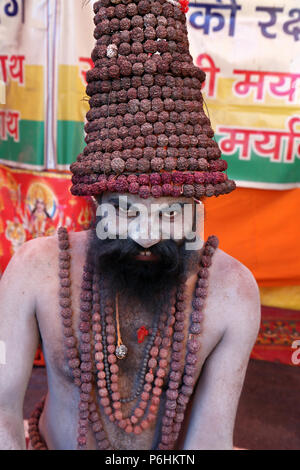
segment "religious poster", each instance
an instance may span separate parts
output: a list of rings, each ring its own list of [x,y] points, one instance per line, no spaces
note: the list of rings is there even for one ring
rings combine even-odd
[[[27,170],[11,169],[0,164],[0,278],[10,259],[25,242],[38,237],[54,235],[58,227],[63,225],[71,231],[80,231],[88,228],[94,213],[94,205],[89,198],[78,198],[72,196],[69,191],[71,181],[69,173],[39,172]]]
[[[40,169],[45,167],[45,143],[47,136],[45,128],[49,102],[46,102],[47,69],[47,0],[20,0],[6,1],[2,0],[0,4],[0,78],[5,84],[6,104],[0,104],[0,162],[7,164],[24,168]]]
[[[187,17],[191,50],[195,63],[206,72],[207,78],[204,90],[204,96],[223,156],[229,163],[229,176],[241,187],[269,189],[288,189],[300,186],[300,58],[299,51],[300,29],[300,6],[298,0],[275,1],[261,0],[208,0],[203,2],[190,2]]]

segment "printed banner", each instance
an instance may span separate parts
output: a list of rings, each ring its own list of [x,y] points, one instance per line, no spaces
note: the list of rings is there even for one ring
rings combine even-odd
[[[204,96],[223,156],[229,163],[228,177],[235,179],[239,186],[268,189],[288,189],[300,186],[300,56],[298,52],[300,36],[300,9],[298,0],[274,0],[271,6],[268,0],[209,0],[190,3],[187,19],[189,38],[194,62],[207,73]],[[0,106],[0,160],[16,166],[31,168],[67,169],[84,147],[84,121],[88,106],[88,98],[85,93],[85,73],[93,64],[90,57],[95,41],[93,37],[93,1],[75,0],[2,0],[0,6],[0,78],[7,83],[7,104]]]
[[[0,78],[6,85],[6,104],[0,104],[0,161],[15,166],[26,168],[44,168],[45,118],[47,111],[45,107],[45,68],[47,61],[47,0],[19,0],[7,1],[1,0],[0,5]]]
[[[25,170],[10,169],[0,164],[0,278],[11,257],[25,241],[42,236],[50,236],[55,234],[57,227],[62,225],[73,231],[80,231],[88,228],[94,213],[94,207],[90,198],[73,197],[69,190],[71,185],[70,174],[50,172],[37,172]]]
[[[95,43],[93,32],[95,26],[93,20],[93,1],[84,1],[64,0],[57,2],[56,20],[58,33],[56,37],[60,39],[56,42],[57,54],[58,81],[57,90],[57,108],[55,116],[56,124],[56,142],[57,142],[55,167],[61,169],[68,169],[70,164],[76,160],[78,154],[82,152],[84,145],[84,127],[85,115],[89,109],[88,98],[85,92],[86,84],[86,71],[93,67],[93,62],[91,58],[91,53]]]
[[[207,73],[207,78],[204,90],[204,96],[222,153],[229,164],[229,176],[238,182],[238,186],[267,189],[288,189],[300,186],[300,58],[299,51],[300,29],[300,6],[298,0],[272,0],[208,0],[204,2],[191,2],[187,13],[190,44],[194,62]]]

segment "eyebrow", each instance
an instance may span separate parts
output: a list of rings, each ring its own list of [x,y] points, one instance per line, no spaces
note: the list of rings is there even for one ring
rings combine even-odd
[[[166,203],[170,208],[173,204],[177,204],[179,205],[183,208],[189,202],[183,202],[173,201],[175,202]],[[114,204],[119,205],[119,201],[120,203],[119,197],[111,197],[113,198],[109,198],[108,202]],[[136,204],[136,202],[128,202],[127,200],[127,210],[131,206]]]
[[[108,199],[109,204],[110,203],[117,204],[119,203],[119,197],[112,197]]]
[[[176,205],[174,204],[181,206],[181,208],[184,208],[185,205],[189,203],[185,202],[177,202],[179,201],[175,202],[167,203],[168,205],[169,206],[165,208],[169,208],[173,206],[171,205]]]

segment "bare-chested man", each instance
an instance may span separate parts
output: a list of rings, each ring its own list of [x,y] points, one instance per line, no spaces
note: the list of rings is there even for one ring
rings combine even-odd
[[[6,346],[6,364],[0,365],[0,449],[23,449],[25,445],[22,412],[24,396],[31,372],[35,352],[40,337],[43,345],[48,379],[48,394],[39,425],[40,432],[49,449],[76,449],[76,440],[80,392],[73,382],[64,352],[58,293],[59,289],[58,266],[59,253],[57,236],[33,240],[24,244],[11,260],[0,283],[0,338]],[[201,335],[201,348],[198,354],[196,368],[196,386],[180,433],[177,449],[232,449],[232,440],[236,411],[251,350],[257,335],[260,318],[260,303],[257,285],[250,271],[238,261],[217,248],[210,269],[208,293],[204,309],[203,331]],[[83,267],[88,246],[93,244],[93,254],[115,287],[122,289],[119,306],[122,339],[129,349],[128,356],[119,362],[120,374],[120,394],[127,397],[130,393],[143,359],[144,345],[137,342],[136,332],[143,324],[151,327],[157,306],[150,301],[157,287],[157,298],[166,292],[177,279],[175,273],[169,285],[155,284],[155,276],[147,284],[147,276],[151,277],[159,262],[159,257],[164,259],[164,269],[168,270],[177,255],[177,265],[185,266],[187,274],[187,306],[185,312],[185,335],[187,335],[197,277],[197,268],[203,247],[198,250],[185,251],[181,240],[162,240],[161,230],[159,238],[145,238],[145,218],[142,224],[138,224],[131,239],[123,240],[112,240],[113,246],[98,240],[94,230],[70,234],[71,257],[72,300],[74,324],[79,324],[79,297]],[[102,410],[100,414],[113,449],[153,449],[156,445],[162,418],[160,414],[148,429],[139,435],[126,433],[108,420]],[[106,192],[101,201],[117,207],[117,218],[126,217],[130,222],[138,220],[139,215],[134,211],[136,204],[141,201],[138,196],[127,194],[127,211],[116,205],[116,196]],[[172,226],[176,224],[176,214],[173,209],[174,198],[150,199],[142,203],[149,208],[152,203],[160,204],[160,217],[169,217]],[[135,284],[140,291],[133,296],[132,286],[126,284],[127,274],[132,276],[132,271],[126,272],[126,263],[131,259],[137,275],[140,269],[144,277]],[[87,448],[94,449],[96,445],[93,433],[89,431]],[[177,202],[189,204],[194,202],[187,198],[178,198]],[[118,272],[124,274],[125,284],[121,285]],[[123,405],[124,411],[129,410],[133,403]],[[154,253],[148,258],[145,254],[145,250]]]
[[[247,268],[218,248],[218,240],[213,236],[201,242],[203,218],[197,217],[196,204],[204,198],[228,194],[236,187],[226,174],[227,162],[223,161],[208,118],[204,113],[201,88],[206,75],[195,66],[189,52],[186,23],[187,2],[172,0],[102,0],[94,2],[96,46],[91,54],[95,67],[86,74],[90,108],[85,128],[87,146],[72,166],[72,194],[76,196],[94,196],[99,206],[96,223],[89,231],[69,234],[61,227],[57,236],[37,239],[24,244],[9,263],[0,284],[0,340],[6,349],[5,360],[0,366],[0,449],[21,449],[25,446],[22,413],[23,402],[39,337],[42,342],[48,378],[48,393],[44,404],[37,408],[30,423],[31,446],[35,449],[231,449],[235,416],[250,353],[258,332],[260,316],[260,300],[256,282]]]

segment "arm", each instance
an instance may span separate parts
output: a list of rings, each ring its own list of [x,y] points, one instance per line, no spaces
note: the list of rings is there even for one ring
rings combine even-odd
[[[255,280],[249,270],[239,263],[236,271],[226,280],[233,283],[228,289],[226,295],[229,301],[221,304],[227,319],[224,335],[207,359],[196,388],[184,443],[184,449],[228,450],[233,448],[233,433],[237,408],[250,355],[259,330],[260,318],[260,300],[259,291]]]
[[[3,355],[0,362],[0,449],[11,449],[16,450],[25,449],[25,442],[23,422],[23,403],[26,390],[31,374],[33,362],[38,342],[38,329],[35,314],[35,301],[32,293],[34,265],[35,240],[24,244],[12,258],[0,282],[0,338]]]

